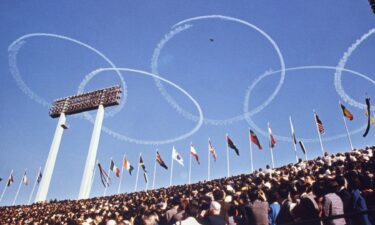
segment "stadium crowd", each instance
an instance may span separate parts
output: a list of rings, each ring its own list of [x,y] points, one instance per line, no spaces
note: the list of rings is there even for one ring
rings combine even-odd
[[[296,163],[273,169],[268,166],[265,170],[260,169],[251,174],[244,174],[227,178],[201,182],[195,184],[175,186],[147,191],[81,200],[75,200],[53,201],[29,205],[6,207],[0,207],[0,224],[51,224],[122,225],[126,224],[137,225],[173,225],[193,225],[197,224],[210,225],[240,225],[311,224],[315,225],[328,224],[375,225],[375,180],[374,176],[375,164],[374,152],[375,146],[344,153],[328,154],[309,161],[300,160]],[[336,215],[346,214],[346,217],[331,219]]]

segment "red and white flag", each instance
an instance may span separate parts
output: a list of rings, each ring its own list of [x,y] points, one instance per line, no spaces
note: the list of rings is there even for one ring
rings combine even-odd
[[[193,145],[192,143],[190,146],[190,152],[191,154],[195,159],[198,163],[199,164],[200,164],[199,159],[198,153],[197,152],[194,146]]]

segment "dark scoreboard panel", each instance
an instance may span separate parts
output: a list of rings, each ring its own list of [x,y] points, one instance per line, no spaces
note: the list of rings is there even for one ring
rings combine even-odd
[[[52,118],[56,118],[60,116],[61,113],[65,113],[66,115],[70,115],[97,109],[99,105],[103,105],[105,107],[117,105],[120,103],[121,95],[122,91],[120,85],[114,86],[77,95],[70,96],[55,100],[52,105],[51,110],[50,108],[49,114]]]

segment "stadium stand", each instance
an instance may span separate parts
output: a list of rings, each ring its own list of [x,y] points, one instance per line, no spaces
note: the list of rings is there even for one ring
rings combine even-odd
[[[306,161],[301,160],[295,164],[289,164],[276,169],[259,169],[251,174],[246,174],[187,185],[174,186],[145,192],[138,192],[76,201],[76,200],[53,201],[29,205],[6,207],[0,207],[0,224],[62,224],[111,225],[115,224],[150,225],[156,224],[160,225],[179,224],[236,225],[255,224],[259,225],[306,224],[330,224],[375,225],[375,180],[374,176],[375,164],[374,154],[375,146],[343,153],[329,154]]]

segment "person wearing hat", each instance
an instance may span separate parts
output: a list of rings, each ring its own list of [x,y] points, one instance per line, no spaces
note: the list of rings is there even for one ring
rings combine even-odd
[[[210,205],[209,215],[205,218],[205,225],[225,225],[226,223],[226,222],[223,217],[220,216],[221,206],[217,201],[212,201]]]

